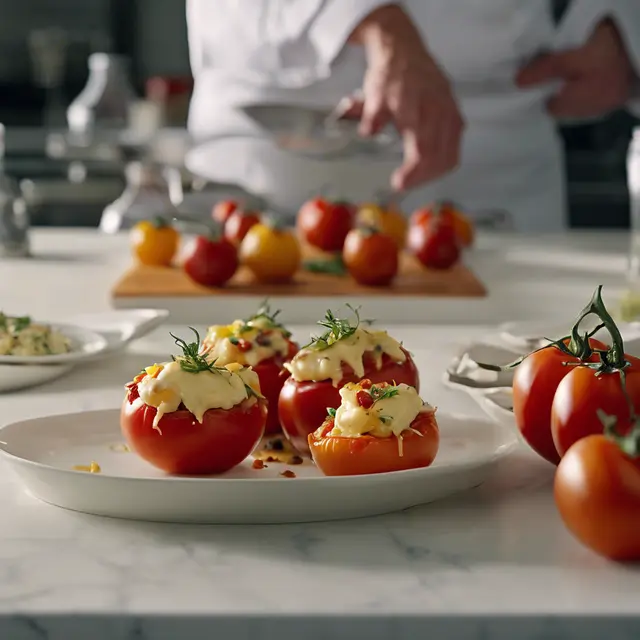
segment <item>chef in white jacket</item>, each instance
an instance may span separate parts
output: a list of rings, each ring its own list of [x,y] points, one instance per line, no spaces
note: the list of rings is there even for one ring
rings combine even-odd
[[[405,196],[405,209],[444,198],[460,202],[468,211],[507,210],[519,231],[550,231],[566,226],[566,194],[561,143],[557,133],[557,119],[592,119],[633,103],[639,87],[640,39],[640,0],[573,0],[559,25],[554,24],[550,0],[407,0],[398,3],[370,0],[187,0],[190,55],[195,84],[188,125],[196,143],[186,158],[189,170],[210,180],[234,183],[268,198],[276,208],[292,212],[311,195],[330,185],[335,195],[360,201],[391,185]],[[354,102],[352,111],[361,113],[361,132],[367,136],[392,121],[402,135],[405,159],[399,167],[388,161],[372,163],[303,159],[276,148],[270,140],[253,137],[223,138],[228,133],[255,134],[255,126],[235,108],[239,105],[268,102],[332,107],[362,87],[363,103]]]

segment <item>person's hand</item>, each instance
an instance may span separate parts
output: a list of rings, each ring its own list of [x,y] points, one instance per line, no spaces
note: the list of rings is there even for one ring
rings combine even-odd
[[[458,164],[464,123],[447,78],[427,51],[418,32],[406,13],[398,5],[389,5],[372,12],[356,29],[349,41],[361,43],[365,47],[368,64],[361,97],[353,98],[346,108],[350,116],[360,116],[360,134],[367,136],[377,133],[389,122],[393,122],[403,138],[404,162],[392,175],[392,187],[397,190],[403,190],[439,177],[453,170]]]
[[[549,100],[548,109],[551,114],[560,118],[585,118],[598,117],[623,106],[632,95],[634,84],[637,80],[635,72],[615,23],[608,18],[600,23],[590,38],[583,46],[566,51],[542,55],[521,69],[516,78],[519,87],[526,88],[559,80],[563,82],[558,92]]]

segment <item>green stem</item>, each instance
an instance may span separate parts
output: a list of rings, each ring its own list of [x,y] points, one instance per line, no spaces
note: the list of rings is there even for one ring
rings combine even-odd
[[[626,434],[620,434],[618,430],[618,420],[616,416],[609,415],[600,409],[597,412],[599,418],[603,425],[605,436],[614,442],[627,455],[635,459],[640,458],[640,421],[637,417],[632,419],[630,432]]]

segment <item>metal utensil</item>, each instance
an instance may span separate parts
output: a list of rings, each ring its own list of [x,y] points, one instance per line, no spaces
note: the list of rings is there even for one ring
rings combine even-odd
[[[398,156],[402,151],[400,138],[393,128],[389,127],[378,135],[366,138],[359,135],[358,128],[358,121],[344,118],[334,109],[326,109],[284,104],[248,104],[238,108],[264,131],[279,148],[290,153],[321,159],[331,159],[363,156],[372,159]]]

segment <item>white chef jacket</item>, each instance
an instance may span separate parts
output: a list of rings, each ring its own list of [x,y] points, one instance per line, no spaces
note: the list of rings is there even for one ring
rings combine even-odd
[[[276,209],[294,212],[306,198],[327,188],[342,199],[366,200],[387,187],[396,162],[323,161],[291,155],[276,148],[270,140],[255,138],[216,138],[230,133],[255,134],[255,125],[235,109],[238,105],[269,102],[334,107],[342,97],[361,87],[365,64],[363,48],[345,43],[354,27],[375,8],[389,3],[385,0],[187,0],[190,54],[195,86],[189,114],[189,129],[196,143],[185,159],[189,170],[212,181],[235,183],[270,200]],[[402,4],[414,20],[430,50],[450,78],[466,122],[460,165],[452,174],[408,193],[404,203],[406,210],[439,199],[453,199],[471,212],[507,210],[517,229],[524,231],[551,231],[566,226],[566,198],[562,148],[555,124],[544,107],[555,85],[523,90],[515,86],[514,78],[521,66],[541,52],[582,45],[602,18],[608,15],[616,20],[633,61],[640,64],[640,0],[574,0],[559,26],[555,26],[547,0],[405,0]]]

